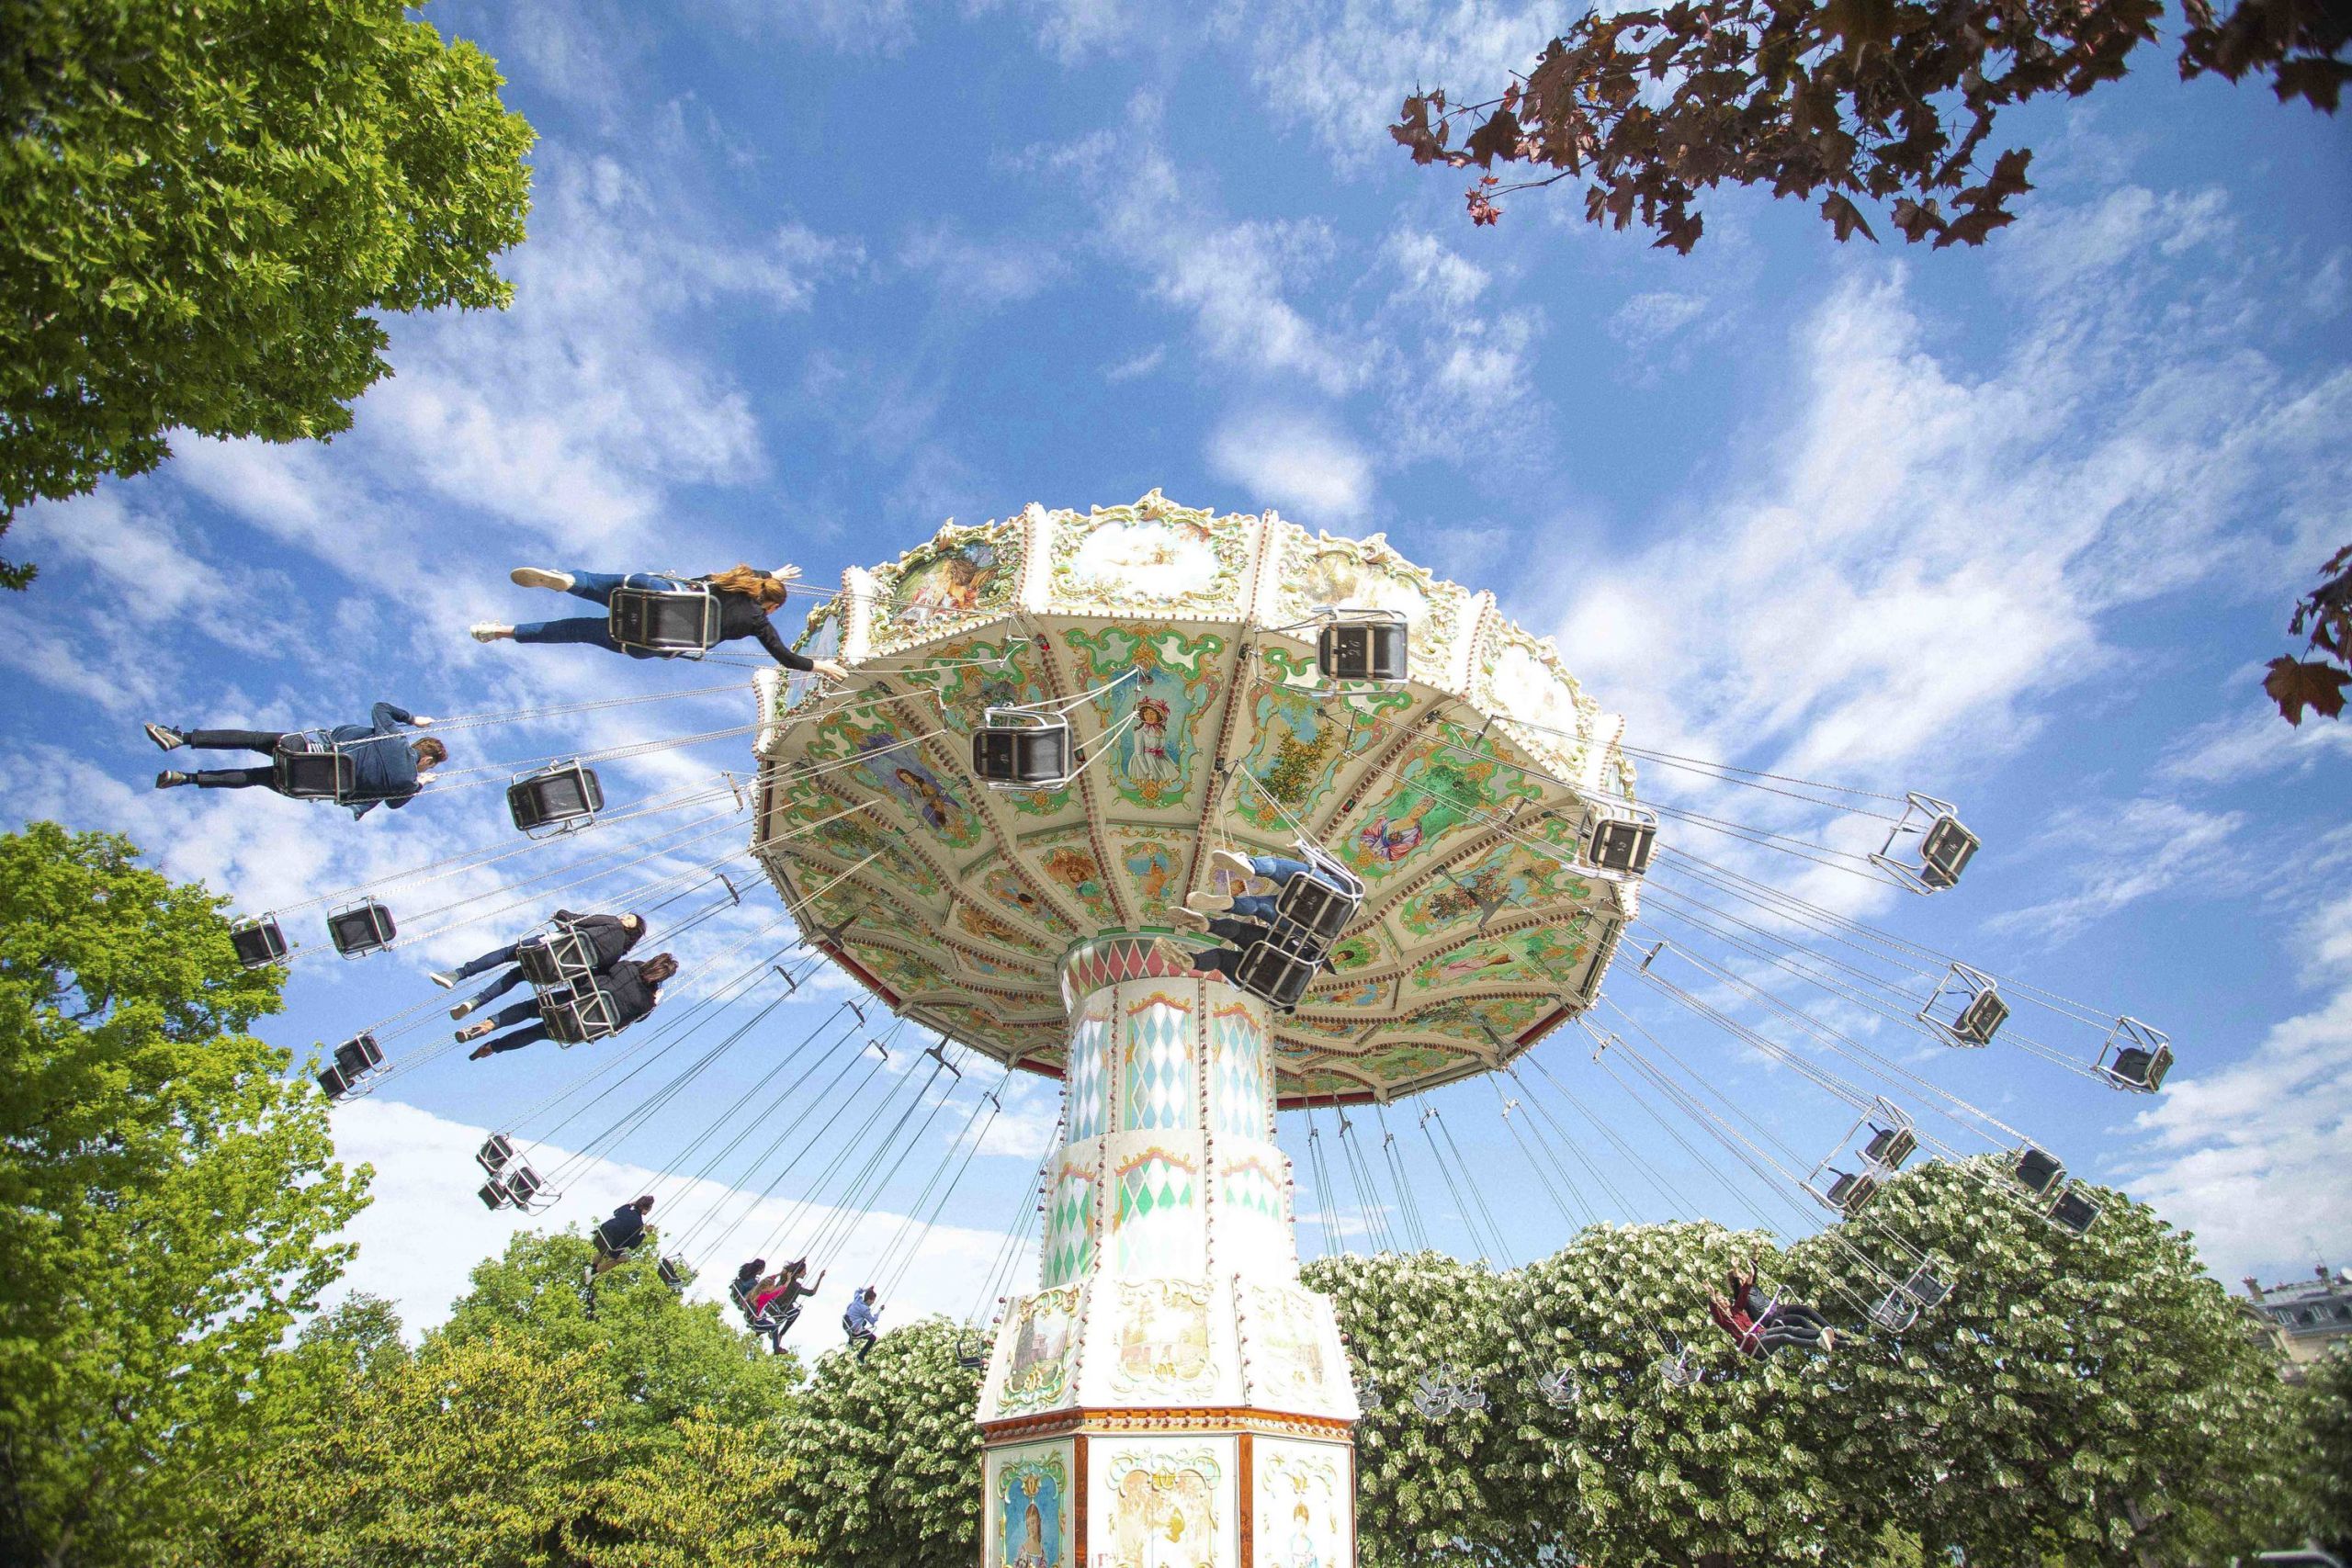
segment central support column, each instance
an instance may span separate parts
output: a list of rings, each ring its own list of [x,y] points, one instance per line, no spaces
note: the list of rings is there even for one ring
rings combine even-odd
[[[1274,1066],[1267,1005],[1214,977],[1191,976],[1148,937],[1113,936],[1082,943],[1064,957],[1060,980],[1073,1027],[1066,1061],[1065,1140],[1049,1172],[1039,1292],[1009,1302],[983,1388],[979,1416],[985,1445],[984,1568],[1354,1568],[1353,1390],[1329,1301],[1299,1283],[1288,1162],[1274,1142]]]

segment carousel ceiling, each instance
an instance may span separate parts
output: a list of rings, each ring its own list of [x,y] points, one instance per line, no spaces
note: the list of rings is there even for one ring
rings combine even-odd
[[[1498,615],[1492,596],[1435,579],[1384,543],[1311,534],[1273,515],[1215,515],[1169,503],[1155,491],[1136,504],[1080,513],[1039,508],[984,526],[949,527],[892,565],[845,572],[842,592],[812,615],[801,647],[850,664],[857,679],[842,692],[767,683],[755,851],[806,931],[893,1008],[996,1059],[1057,1076],[1067,1022],[1057,963],[1073,944],[1108,931],[1177,931],[1168,908],[1211,881],[1211,850],[1285,853],[1303,831],[1351,867],[1367,887],[1362,913],[1296,1011],[1278,1022],[1282,1102],[1408,1093],[1500,1064],[1582,1010],[1596,994],[1636,887],[1584,862],[1578,848],[1591,814],[1631,798],[1633,773],[1615,745],[1621,726],[1584,695],[1550,645]],[[987,708],[1079,699],[1069,714],[1090,762],[1069,786],[1042,792],[993,789],[971,776],[969,738]],[[1338,606],[1400,611],[1410,625],[1410,681],[1403,686],[1335,691],[1316,668],[1314,616]]]

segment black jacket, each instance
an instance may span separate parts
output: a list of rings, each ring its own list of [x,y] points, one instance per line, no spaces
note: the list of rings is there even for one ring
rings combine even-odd
[[[622,959],[595,978],[595,988],[610,999],[615,1031],[625,1029],[648,1015],[655,1007],[656,990],[639,979],[640,963]]]
[[[713,590],[720,606],[721,641],[754,637],[784,668],[806,671],[813,667],[812,660],[790,649],[774,625],[769,613],[751,595],[725,589]]]
[[[644,1217],[634,1202],[620,1205],[599,1228],[605,1240],[616,1251],[624,1250],[637,1245],[642,1238],[645,1226]]]
[[[644,934],[646,927],[641,919],[633,930],[625,924],[620,917],[607,914],[579,914],[560,908],[553,917],[559,922],[587,936],[595,956],[595,968],[600,972],[607,970],[628,952]]]

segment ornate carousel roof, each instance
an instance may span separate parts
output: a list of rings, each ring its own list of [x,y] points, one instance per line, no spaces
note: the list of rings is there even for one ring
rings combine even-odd
[[[1561,666],[1555,649],[1499,615],[1491,595],[1433,578],[1385,543],[1310,533],[1274,515],[1218,515],[1170,503],[1155,491],[1135,504],[1081,513],[1040,508],[981,526],[950,526],[893,564],[845,572],[841,592],[812,614],[801,647],[854,667],[849,690],[766,682],[755,850],[793,912],[827,953],[899,1011],[996,1059],[1058,1076],[1067,1024],[1062,961],[1122,962],[1115,934],[1177,931],[1167,909],[1211,880],[1211,850],[1284,853],[1304,831],[1364,881],[1363,911],[1295,1012],[1278,1021],[1279,1096],[1284,1105],[1406,1094],[1500,1065],[1589,1004],[1634,903],[1635,883],[1589,866],[1578,850],[1591,814],[1633,792],[1619,730]],[[1075,700],[1069,716],[1090,761],[1065,788],[1008,792],[973,778],[969,737],[989,707]],[[1314,616],[1339,606],[1401,611],[1410,626],[1410,680],[1399,687],[1336,689],[1317,670]]]

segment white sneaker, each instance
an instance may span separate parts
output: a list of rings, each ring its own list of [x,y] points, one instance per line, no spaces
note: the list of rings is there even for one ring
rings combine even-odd
[[[449,1017],[454,1020],[465,1018],[473,1009],[474,1003],[469,1000],[453,1005],[448,1010]]]
[[[1170,907],[1169,913],[1177,922],[1205,931],[1209,925],[1209,916],[1190,907]]]
[[[1232,851],[1219,850],[1212,852],[1210,858],[1213,863],[1227,870],[1238,879],[1246,880],[1255,876],[1254,866],[1248,857]]]
[[[1204,891],[1196,891],[1186,896],[1183,904],[1187,911],[1206,915],[1223,914],[1231,910],[1232,899]]]
[[[573,585],[573,578],[568,573],[531,567],[522,567],[512,570],[510,580],[518,586],[546,589],[560,592],[569,590]]]
[[[469,629],[471,637],[477,641],[485,644],[512,637],[514,627],[492,623],[476,623]]]

